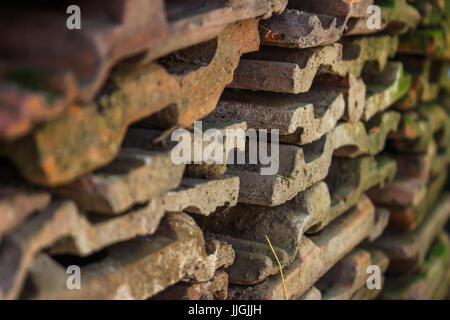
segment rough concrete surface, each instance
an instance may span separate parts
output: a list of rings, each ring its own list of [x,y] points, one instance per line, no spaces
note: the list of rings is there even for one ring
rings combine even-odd
[[[35,288],[27,297],[31,299],[144,299],[154,295],[183,279],[202,282],[210,280],[218,268],[231,264],[234,258],[234,252],[230,245],[213,240],[206,244],[201,231],[190,217],[184,214],[176,213],[169,213],[163,220],[156,233],[150,236],[142,237],[118,244],[108,248],[106,257],[97,262],[84,267],[81,285],[82,290],[67,290],[65,285],[67,276],[63,267],[47,256],[39,256],[32,265],[30,273],[30,280]]]
[[[348,253],[358,244],[365,239],[370,236],[376,225],[375,211],[373,206],[367,198],[363,198],[354,209],[349,211],[346,215],[339,217],[320,233],[309,237],[302,237],[298,255],[293,264],[288,267],[284,270],[284,275],[287,291],[288,299],[297,299],[304,293],[323,275],[344,256]],[[284,299],[283,287],[280,275],[275,275],[260,283],[250,286],[230,286],[229,293],[229,297],[233,299]]]
[[[240,189],[239,202],[269,206],[279,205],[291,199],[300,192],[305,190],[326,177],[334,155],[354,157],[365,154],[376,154],[384,148],[384,143],[388,133],[396,129],[400,117],[396,112],[383,114],[370,125],[368,131],[362,122],[352,123],[345,122],[338,125],[331,131],[320,139],[310,144],[301,147],[283,144],[279,144],[280,159],[279,170],[277,174],[264,176],[259,174],[261,165],[229,165],[228,173],[240,177]]]

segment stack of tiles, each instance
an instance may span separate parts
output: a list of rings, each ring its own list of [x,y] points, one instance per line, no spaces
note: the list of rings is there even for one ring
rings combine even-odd
[[[217,297],[226,296],[228,284],[227,275],[216,270],[231,265],[234,259],[234,252],[230,244],[205,236],[189,214],[208,215],[218,207],[236,205],[239,189],[239,177],[225,174],[226,166],[200,163],[194,165],[176,164],[171,159],[170,145],[158,137],[168,127],[187,127],[213,110],[226,85],[231,82],[241,55],[259,48],[258,21],[284,11],[287,0],[211,1],[116,0],[89,1],[78,1],[82,13],[80,30],[66,29],[66,8],[59,4],[35,3],[25,10],[18,5],[9,4],[1,21],[0,152],[5,160],[1,166],[0,231],[0,298],[59,299],[146,299],[181,281],[220,282]],[[81,267],[81,290],[69,290],[66,284],[68,267],[73,265]],[[246,129],[246,123],[228,123],[209,124],[220,130],[231,128]]]
[[[323,299],[444,299],[450,285],[450,241],[443,230],[450,214],[450,196],[444,193],[450,152],[450,1],[416,0],[246,0],[240,1],[204,0],[80,0],[82,26],[80,30],[66,29],[66,8],[59,4],[28,4],[27,13],[17,5],[7,5],[0,28],[0,299]],[[198,133],[206,135],[212,128],[221,138],[214,152],[221,152],[220,163],[206,157],[198,160],[195,150],[209,147],[208,141],[197,142]],[[175,144],[172,133],[183,130],[182,142],[194,151],[182,155],[186,163],[174,161]],[[243,146],[230,141],[228,131],[244,133]],[[79,289],[71,288],[73,269],[80,268]],[[268,151],[274,164],[264,160],[261,149]],[[254,161],[252,144],[257,144],[260,156]],[[372,287],[373,270],[380,272]],[[382,18],[374,28],[377,12]]]
[[[436,3],[425,1],[414,1],[422,16],[418,29],[402,36],[399,43],[398,58],[413,77],[413,83],[410,92],[393,107],[400,112],[402,118],[397,132],[389,137],[387,147],[389,155],[397,161],[398,169],[395,179],[382,188],[370,190],[369,196],[375,204],[390,209],[391,215],[388,229],[379,239],[373,243],[373,247],[383,250],[390,260],[384,289],[381,295],[382,299],[441,299],[447,296],[450,280],[450,243],[448,237],[443,230],[450,214],[450,196],[441,194],[446,182],[449,157],[450,122],[447,98],[450,66],[446,60],[449,56],[448,37],[450,2]]]
[[[404,70],[401,62],[388,59],[396,57],[398,34],[402,34],[419,23],[419,13],[403,1],[396,2],[394,8],[384,7],[391,20],[382,25],[383,35],[364,28],[368,1],[290,1],[284,13],[260,23],[261,50],[243,56],[232,83],[222,96],[216,108],[207,118],[212,120],[247,121],[247,128],[279,130],[280,171],[272,176],[262,176],[258,167],[247,165],[229,165],[227,171],[240,177],[239,204],[232,208],[221,209],[208,217],[197,218],[202,229],[211,233],[215,238],[232,244],[236,255],[233,265],[227,268],[230,284],[229,299],[300,299],[307,298],[340,299],[377,296],[379,289],[369,294],[364,292],[368,276],[366,267],[377,264],[383,272],[387,268],[388,260],[384,252],[368,247],[383,231],[388,224],[389,212],[383,208],[376,208],[364,193],[371,188],[383,185],[394,178],[397,168],[395,160],[382,154],[387,136],[397,130],[401,117],[399,113],[388,109],[408,93],[412,78]],[[270,239],[283,270],[286,292],[277,262],[266,240],[266,236]]]

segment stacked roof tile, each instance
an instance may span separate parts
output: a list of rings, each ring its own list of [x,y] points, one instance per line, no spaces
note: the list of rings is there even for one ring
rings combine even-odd
[[[26,7],[10,4],[3,9],[0,27],[0,299],[287,299],[297,300],[398,299],[444,299],[450,289],[450,241],[444,229],[450,214],[450,196],[444,192],[450,158],[450,1],[412,0],[250,0],[246,1],[146,0],[80,1],[82,29],[68,30],[65,5],[43,2]],[[177,147],[171,134],[184,127],[183,141],[193,149],[208,147],[208,142],[197,143],[196,134],[214,130],[223,138],[218,141],[215,152],[223,152],[219,163],[196,158],[195,151],[183,155],[191,161],[179,163],[172,158]],[[251,163],[251,142],[266,150],[278,150],[277,173],[262,174],[269,165],[263,162]],[[247,132],[247,140],[229,149],[228,131]],[[68,287],[69,268],[80,267],[79,290]],[[255,132],[279,132],[278,141],[250,135]],[[373,267],[379,270],[378,286],[371,287]],[[381,19],[376,29],[371,26],[378,8]],[[201,119],[201,128],[193,124]]]

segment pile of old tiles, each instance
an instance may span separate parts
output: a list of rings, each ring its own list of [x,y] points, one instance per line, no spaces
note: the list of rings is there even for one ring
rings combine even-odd
[[[438,299],[446,297],[450,282],[450,243],[443,229],[450,213],[450,196],[443,195],[450,155],[450,47],[450,1],[298,0],[199,1],[155,0],[80,1],[83,27],[78,31],[67,30],[64,4],[30,4],[30,15],[12,4],[4,8],[0,29],[0,299],[278,299]],[[262,175],[268,163],[233,164],[228,157],[250,159],[249,148],[224,155],[224,164],[213,164],[205,158],[192,164],[176,164],[171,157],[174,144],[169,135],[177,128],[187,128],[185,137],[195,149],[194,132],[217,128],[224,135],[230,128],[247,132],[250,141],[279,152],[278,172]],[[80,289],[72,289],[67,283],[73,266],[81,267]],[[378,29],[371,28],[371,5],[380,6],[382,19]],[[367,286],[373,265],[381,271],[381,285],[374,288]],[[279,130],[279,142],[261,138],[264,131]],[[201,129],[192,124],[202,118]],[[226,149],[227,140],[219,148]]]
[[[446,32],[449,25],[450,2],[446,2],[440,6],[417,0],[417,8],[423,13],[419,28],[402,36],[397,57],[413,77],[412,87],[408,94],[393,107],[400,112],[402,118],[397,132],[391,135],[388,145],[388,154],[397,161],[398,169],[394,180],[381,188],[370,190],[369,196],[375,204],[389,209],[391,213],[389,228],[378,240],[373,243],[373,247],[383,250],[389,258],[390,262],[383,292],[380,296],[385,299],[441,299],[446,297],[450,281],[450,243],[448,237],[443,230],[450,214],[450,196],[440,196],[446,181],[449,156],[450,121],[448,115],[448,80],[450,67],[445,60],[449,55],[446,39],[440,38],[450,35]]]

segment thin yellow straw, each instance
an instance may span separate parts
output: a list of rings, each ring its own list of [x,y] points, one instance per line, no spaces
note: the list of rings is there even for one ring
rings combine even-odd
[[[267,235],[265,236],[270,247],[275,257],[279,267],[282,280],[284,292],[285,294],[285,299],[288,300],[287,292],[285,282],[283,273],[281,264],[277,256],[275,251],[272,246],[270,241]]]

